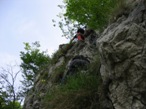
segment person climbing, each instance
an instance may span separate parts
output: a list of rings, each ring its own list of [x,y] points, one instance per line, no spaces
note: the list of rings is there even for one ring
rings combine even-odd
[[[84,41],[85,40],[84,33],[84,29],[80,28],[77,30],[77,34],[71,39],[71,42],[76,39],[79,41]]]
[[[70,62],[68,64],[68,69],[67,70],[62,77],[62,78],[61,82],[64,83],[65,83],[67,78],[70,76],[76,75],[79,71],[87,71],[89,67],[90,63],[89,58],[82,55],[76,55],[76,56],[72,58]]]

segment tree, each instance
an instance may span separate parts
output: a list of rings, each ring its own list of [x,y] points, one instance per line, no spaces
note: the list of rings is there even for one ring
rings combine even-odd
[[[62,36],[68,38],[72,38],[74,35],[77,29],[80,28],[87,27],[91,29],[103,30],[109,23],[111,20],[111,19],[115,18],[113,12],[114,14],[115,9],[119,6],[119,2],[124,1],[126,0],[123,0],[88,0],[62,0],[64,1],[64,5],[58,5],[58,7],[62,9],[62,13],[61,11],[57,16],[59,17],[60,21],[57,22],[53,19],[52,21],[54,22],[54,26],[56,26],[58,22],[58,25],[60,28],[63,34]]]
[[[81,24],[85,24],[90,27],[96,29],[98,29],[102,27],[106,24],[107,24],[109,18],[113,8],[115,7],[118,0],[92,0],[92,3],[91,0],[65,0],[66,8],[66,13],[64,15],[69,19],[79,22]]]
[[[31,44],[33,45],[31,47],[29,43],[24,43],[25,47],[25,51],[21,51],[20,53],[20,57],[22,61],[21,65],[20,66],[22,69],[23,76],[22,74],[24,81],[23,79],[22,83],[24,86],[23,88],[25,92],[26,92],[33,86],[34,80],[39,71],[48,65],[50,61],[50,57],[46,54],[47,53],[43,51],[41,52],[39,48],[40,46],[39,42],[35,42]]]
[[[63,36],[72,36],[72,32],[73,33],[75,28],[78,27],[82,26],[86,26],[93,29],[101,29],[106,25],[107,25],[109,21],[111,18],[112,13],[115,8],[120,0],[92,0],[92,3],[91,0],[64,0],[64,4],[66,5],[58,5],[63,11],[58,16],[61,20],[59,22],[59,26],[61,29],[63,33]],[[52,21],[55,22],[55,20]]]
[[[56,16],[59,18],[59,21],[57,21],[53,19],[52,21],[54,24],[54,28],[57,24],[57,27],[58,25],[61,30],[63,34],[62,37],[64,37],[68,39],[70,39],[75,35],[78,28],[84,28],[85,26],[86,25],[81,25],[79,22],[75,21],[72,20],[67,18],[67,16],[64,16],[65,10],[66,10],[66,6],[64,5],[58,5],[58,7],[63,11],[61,12]]]
[[[15,71],[17,70],[15,68],[16,66],[9,65],[5,68],[1,67],[0,70],[0,109],[21,109],[21,105],[20,104],[22,100],[22,96],[20,96],[21,90],[18,90],[16,86],[17,77],[20,72],[20,70]]]
[[[7,95],[5,91],[2,90],[2,86],[0,89],[0,109],[4,109],[6,106],[7,101],[6,100]],[[1,84],[2,84],[2,83],[1,82]]]

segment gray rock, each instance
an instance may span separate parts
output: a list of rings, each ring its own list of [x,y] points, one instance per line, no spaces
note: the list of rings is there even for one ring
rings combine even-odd
[[[33,105],[33,109],[39,109],[40,102],[37,100],[35,101],[34,101]]]
[[[106,87],[108,91],[107,94],[112,102],[114,109],[146,109],[146,56],[146,29],[141,25],[146,19],[142,19],[146,14],[144,10],[146,10],[145,6],[141,0],[141,2],[137,7],[133,10],[127,19],[118,24],[117,22],[116,22],[110,26],[103,32],[102,36],[98,39],[97,43],[99,50],[101,58],[101,64],[102,62],[101,68],[100,70],[103,81],[106,82],[109,78],[111,81]]]
[[[87,68],[90,63],[91,62],[95,61],[94,59],[97,54],[95,43],[97,38],[94,31],[94,34],[91,34],[92,32],[88,35],[90,36],[87,35],[85,42],[80,42],[69,44],[64,44],[60,45],[59,50],[60,51],[64,50],[62,51],[63,55],[59,55],[57,62],[53,63],[53,65],[48,66],[48,68],[37,75],[35,81],[33,88],[33,91],[26,96],[23,109],[42,109],[44,108],[43,101],[46,95],[52,87],[53,85],[53,87],[57,84],[61,84],[59,83],[53,83],[55,78],[56,77],[52,75],[57,75],[58,77],[58,74],[56,74],[56,70],[57,69],[61,67],[63,65],[65,65],[63,73],[63,76],[61,71],[61,73],[61,76],[59,76],[59,79],[66,78],[67,75],[70,75],[75,74],[78,68],[84,71],[88,69]],[[45,77],[47,78],[44,83],[42,79],[43,72],[47,72],[49,74]],[[59,82],[61,82],[60,79]],[[91,36],[94,35],[96,36]],[[60,73],[60,72],[57,72],[58,73]],[[58,79],[57,76],[56,78]]]
[[[98,52],[99,50],[101,60],[101,64],[100,71],[103,83],[101,89],[101,95],[99,98],[100,109],[146,109],[146,50],[146,0],[127,0],[126,3],[131,4],[131,8],[129,12],[126,16],[124,14],[119,17],[116,21],[108,26],[101,35],[97,34],[92,31],[87,31],[86,38],[85,42],[81,42],[73,43],[68,49],[67,44],[60,45],[60,50],[64,50],[64,54],[60,56],[57,62],[51,66],[49,66],[47,71],[48,73],[48,79],[43,85],[39,78],[42,73],[37,76],[32,92],[29,93],[25,99],[24,109],[43,109],[43,104],[41,101],[43,97],[44,97],[54,84],[51,80],[52,75],[56,73],[55,70],[59,67],[65,62],[64,73],[65,77],[68,73],[65,72],[70,72],[76,68],[76,64],[86,69],[86,68],[89,63],[86,59],[78,58],[72,59],[76,56],[80,56],[87,57],[90,62],[91,63],[95,61]]]

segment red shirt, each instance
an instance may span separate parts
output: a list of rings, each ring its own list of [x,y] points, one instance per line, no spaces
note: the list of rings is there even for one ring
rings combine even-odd
[[[84,41],[84,36],[82,34],[78,33],[77,34],[77,39],[80,41]]]

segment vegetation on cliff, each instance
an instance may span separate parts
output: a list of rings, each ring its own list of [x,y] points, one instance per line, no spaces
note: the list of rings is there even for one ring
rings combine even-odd
[[[27,92],[34,84],[34,79],[39,72],[41,70],[47,66],[50,62],[50,57],[43,51],[41,52],[39,48],[40,46],[39,42],[34,42],[34,44],[33,42],[31,46],[29,43],[24,43],[25,47],[23,48],[25,48],[25,52],[23,51],[20,52],[20,57],[22,61],[21,65],[20,66],[22,70],[23,76],[22,74],[24,81],[23,79],[22,83],[24,87],[23,88],[24,92]]]
[[[124,12],[123,11],[127,10],[126,0],[92,0],[92,3],[91,0],[64,0],[64,6],[60,5],[58,6],[63,9],[61,10],[66,10],[64,11],[57,16],[60,18],[60,21],[58,22],[59,26],[63,33],[63,37],[64,36],[68,38],[74,37],[73,36],[73,34],[76,30],[76,28],[83,27],[87,27],[91,29],[91,28],[96,30],[100,30],[102,31],[105,27],[116,19],[118,15],[119,15]]]
[[[42,102],[44,108],[47,109],[68,109],[92,109],[96,108],[100,106],[98,100],[99,102],[99,95],[100,97],[99,90],[101,86],[101,78],[99,72],[99,68],[100,64],[99,57],[97,56],[94,63],[90,64],[89,68],[86,72],[82,71],[75,72],[77,73],[72,76],[69,76],[65,82],[61,83],[60,81],[55,84],[48,90],[46,95]],[[55,72],[55,75],[60,75],[61,71],[62,73],[62,67],[64,71],[64,67],[61,65],[57,72]],[[54,76],[57,78],[58,80],[58,76]],[[55,80],[54,82],[56,82]],[[65,67],[65,64],[64,65]]]
[[[35,42],[30,47],[29,43],[25,43],[25,51],[21,51],[20,57],[22,60],[21,66],[23,74],[24,81],[22,82],[24,86],[22,91],[27,92],[33,91],[36,84],[34,84],[37,76],[40,75],[38,81],[41,81],[41,85],[47,85],[49,80],[53,83],[51,89],[47,89],[46,94],[47,95],[41,102],[44,108],[47,109],[94,109],[100,106],[99,101],[100,103],[99,97],[101,92],[100,91],[102,84],[101,78],[99,72],[99,65],[100,63],[98,54],[96,54],[95,63],[91,63],[89,68],[86,72],[79,71],[74,75],[67,78],[66,82],[62,84],[61,81],[63,73],[66,68],[67,64],[70,59],[66,58],[62,64],[57,67],[58,68],[53,69],[55,73],[50,76],[47,70],[53,66],[59,61],[60,57],[65,56],[67,52],[72,46],[72,44],[68,44],[63,50],[59,50],[54,53],[52,57],[48,56],[45,52],[41,52],[39,48],[40,47],[39,43]],[[66,11],[63,15],[64,22],[59,22],[59,25],[64,34],[69,33],[73,33],[75,29],[80,26],[86,26],[90,28],[101,30],[108,25],[109,21],[114,20],[116,16],[120,14],[126,6],[124,4],[125,0],[91,0],[77,0],[65,0]],[[10,105],[6,105],[4,93],[1,90],[0,95],[0,105],[2,109],[7,109],[6,106],[10,107],[12,102],[9,101]],[[13,102],[14,106],[21,105],[17,101]],[[70,28],[69,24],[75,24]],[[68,29],[66,33],[64,27]],[[40,96],[38,93],[38,97]]]
[[[79,22],[79,24],[84,25],[86,25],[91,28],[96,29],[102,28],[106,23],[107,25],[107,23],[109,19],[111,14],[110,13],[112,12],[118,1],[119,0],[92,0],[92,3],[91,0],[65,0],[66,7],[67,9],[66,8],[66,13],[64,14],[68,19]]]
[[[45,97],[41,98],[41,92],[37,92],[38,97],[39,97],[44,100],[40,101],[43,106],[43,108],[48,109],[62,109],[60,108],[69,109],[89,109],[89,108],[93,109],[99,107],[100,107],[100,89],[102,85],[100,73],[99,75],[99,67],[98,67],[100,63],[99,59],[98,54],[95,55],[97,55],[95,63],[92,63],[89,68],[86,72],[82,73],[82,71],[78,71],[78,73],[72,76],[67,78],[66,82],[62,85],[61,81],[63,74],[65,71],[67,64],[70,59],[65,59],[63,63],[60,65],[58,65],[60,57],[65,56],[67,52],[72,46],[73,45],[69,44],[68,43],[69,49],[66,44],[66,48],[62,50],[60,49],[50,58],[49,59],[49,63],[46,64],[50,67],[45,67],[49,69],[53,69],[53,74],[49,75],[48,72],[44,71],[41,75],[39,79],[37,84],[42,84],[45,86],[51,82],[51,86],[49,89],[45,89]],[[68,26],[72,23],[77,22],[77,25],[85,25],[91,28],[98,29],[98,30],[102,29],[108,24],[110,19],[114,19],[114,16],[118,15],[119,13],[113,9],[118,9],[118,7],[123,6],[124,1],[120,0],[93,0],[93,3],[89,0],[81,0],[77,1],[71,0],[67,0],[65,1],[66,9],[66,13],[64,14],[65,24],[64,23],[64,22],[60,22],[60,27],[64,32],[63,28],[66,27],[68,28],[68,32],[72,33],[74,30],[75,26],[72,27],[72,29]],[[57,68],[56,66],[57,63]]]

